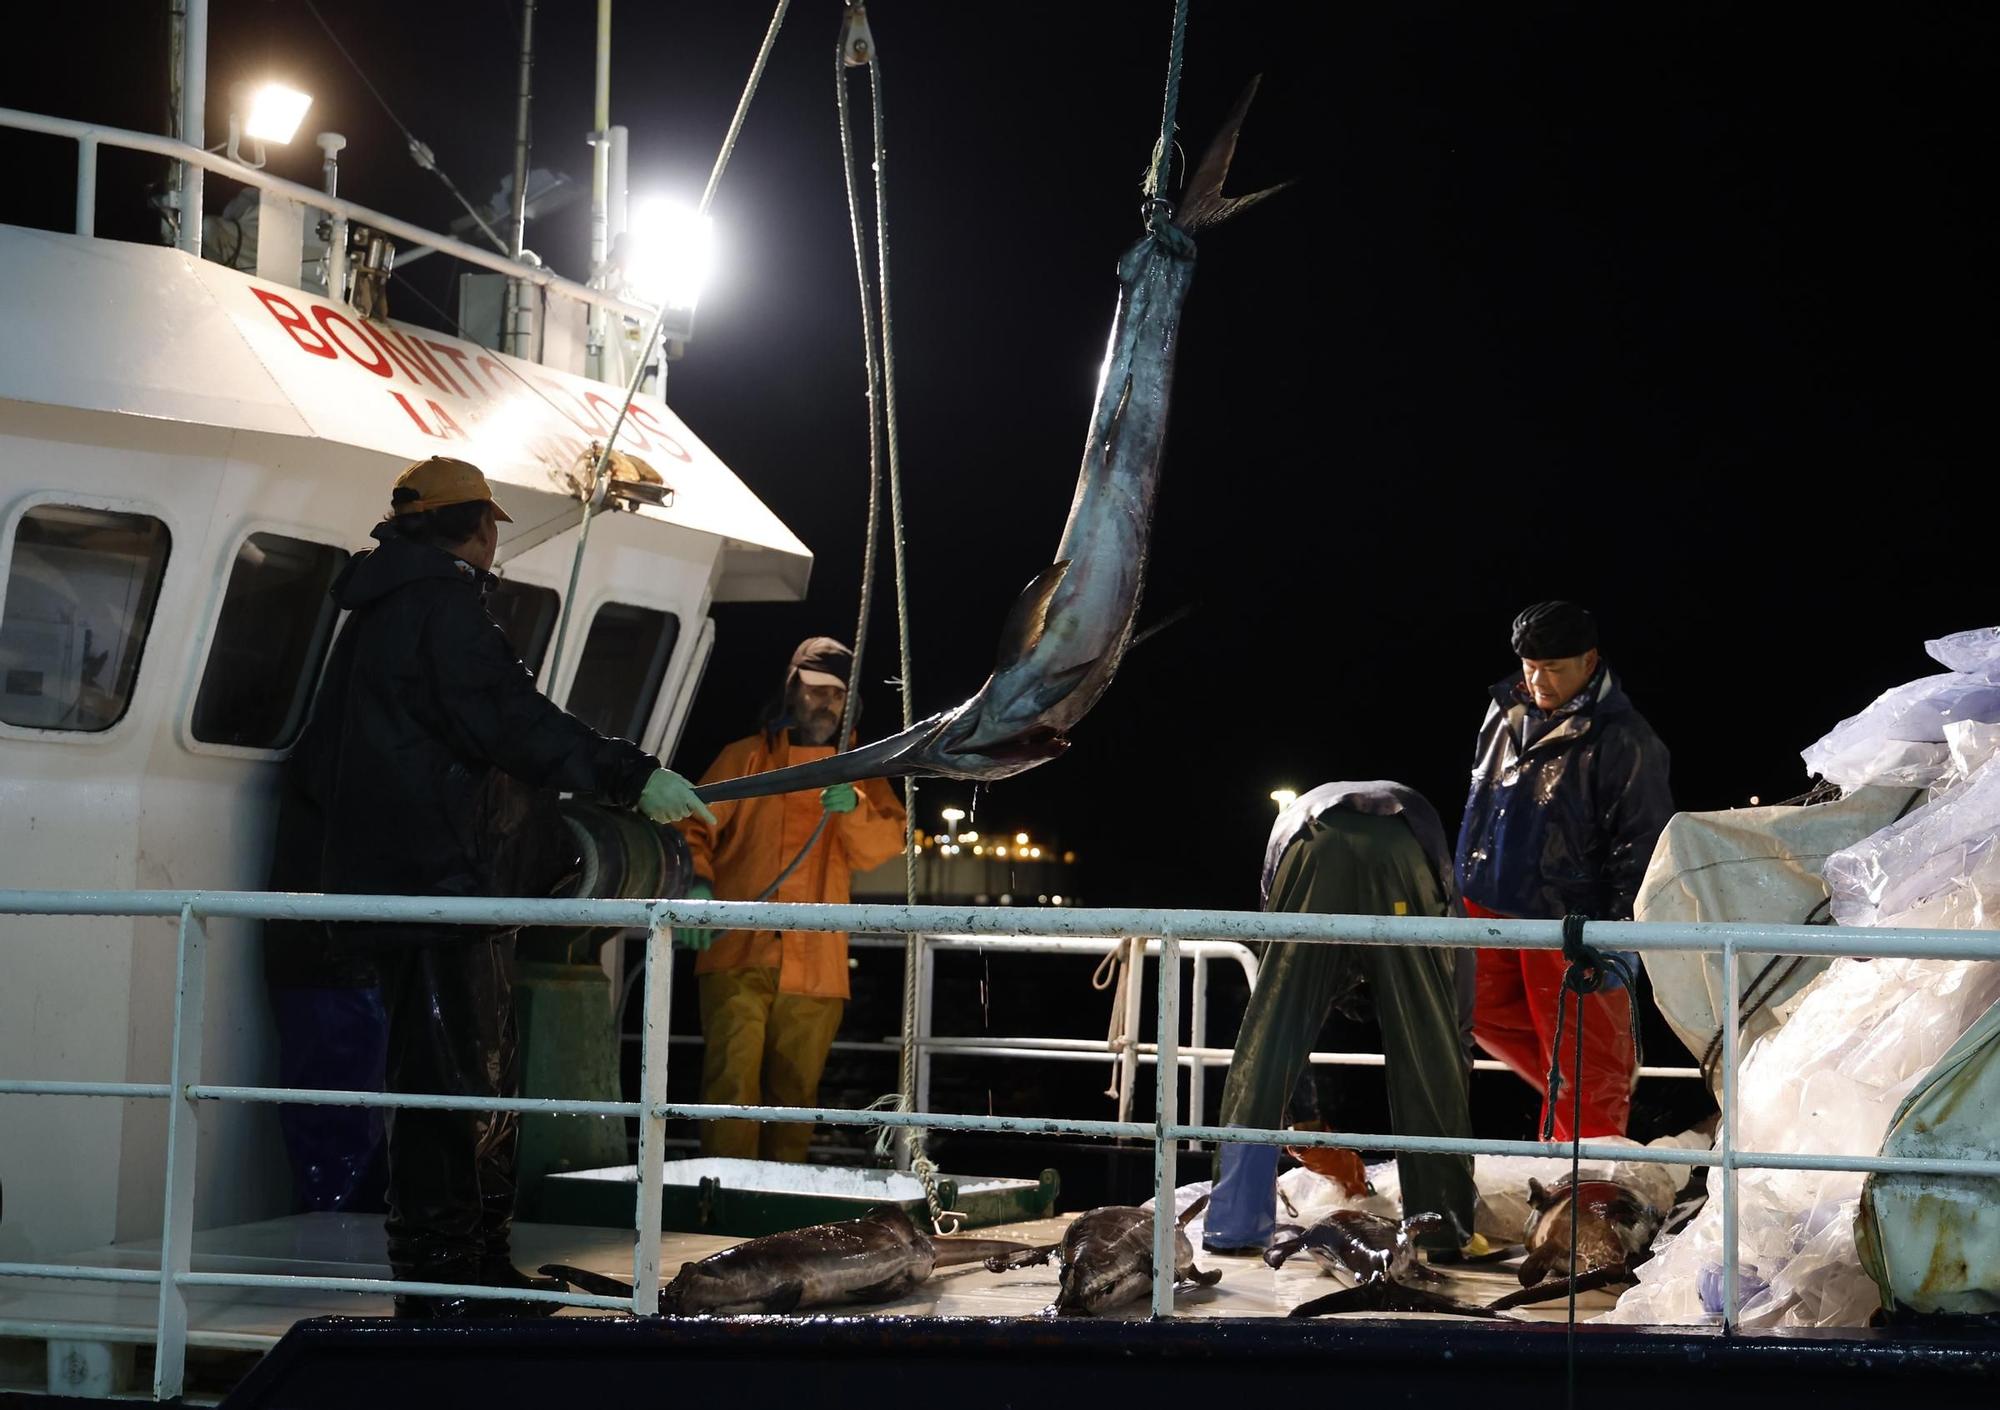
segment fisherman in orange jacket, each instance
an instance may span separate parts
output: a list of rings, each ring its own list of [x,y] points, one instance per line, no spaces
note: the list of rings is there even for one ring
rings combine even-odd
[[[701,951],[696,962],[704,1043],[702,1101],[746,1105],[810,1106],[816,1104],[820,1077],[849,993],[847,937],[844,933],[681,930],[679,942]],[[850,900],[850,874],[885,863],[904,847],[905,811],[887,781],[878,780],[715,804],[713,826],[691,817],[682,826],[698,876],[692,897],[757,901],[778,881],[771,901],[839,904]],[[791,656],[780,704],[760,732],[726,746],[699,782],[704,785],[830,756],[843,714],[853,653],[831,637],[805,640]],[[812,1136],[812,1124],[715,1120],[703,1125],[702,1155],[803,1162]],[[780,882],[780,873],[806,846],[823,816],[827,825],[794,870]]]

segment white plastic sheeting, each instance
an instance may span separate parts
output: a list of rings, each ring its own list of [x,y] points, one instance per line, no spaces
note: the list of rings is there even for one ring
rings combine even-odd
[[[1939,780],[1932,802],[1828,859],[1826,871],[1835,919],[1843,925],[1939,928],[1992,928],[2000,924],[2000,769],[2000,732],[1974,726],[1953,731],[1952,762]]]
[[[1960,721],[2000,725],[2000,628],[1982,628],[1926,642],[1928,654],[1951,670],[1888,690],[1861,713],[1842,722],[1802,754],[1808,770],[1846,789],[1872,784],[1927,788],[1939,782],[1952,766],[1945,726]]]
[[[1738,1147],[1777,1152],[1876,1152],[1899,1103],[2000,995],[2000,962],[1840,959],[1800,995],[1785,1025],[1756,1043],[1743,1061],[1738,1080]],[[1858,1260],[1852,1222],[1864,1179],[1859,1173],[1756,1170],[1739,1174],[1740,1326],[1861,1326],[1879,1305],[1879,1294]],[[1723,1253],[1720,1176],[1710,1176],[1710,1202],[1683,1232],[1656,1241],[1654,1258],[1639,1270],[1641,1281],[1599,1320],[1625,1324],[1694,1324],[1720,1321]]]
[[[1849,790],[1877,784],[1929,790],[1928,802],[1826,857],[1824,872],[1832,914],[1844,926],[1989,928],[2000,918],[2000,628],[1985,628],[1927,642],[1929,653],[1950,671],[1893,689],[1805,752],[1807,766]],[[1933,1069],[2000,996],[2000,962],[1840,959],[1790,1002],[1785,1026],[1756,1038],[1738,1072],[1738,1148],[1784,1152],[1876,1152],[1895,1121],[1910,1123],[1889,1146],[1897,1153],[1956,1154],[1992,1137],[1990,1111],[1962,1129],[1950,1151],[1901,1104],[1918,1086],[1934,1084]],[[1738,1181],[1740,1324],[1746,1327],[1863,1325],[1881,1304],[1881,1290],[1860,1261],[1855,1222],[1864,1182],[1859,1173],[1744,1171]],[[1719,1321],[1722,1299],[1722,1202],[1713,1199],[1687,1230],[1659,1241],[1640,1281],[1603,1320],[1624,1323],[1690,1323]],[[1939,1213],[1935,1180],[1884,1181],[1875,1213],[1873,1260],[1884,1284],[1895,1285],[1913,1269],[1921,1286],[1943,1235],[1972,1230],[2000,1249],[2000,1219],[1967,1223]],[[1970,1311],[1964,1288],[1954,1283],[1938,1306]]]

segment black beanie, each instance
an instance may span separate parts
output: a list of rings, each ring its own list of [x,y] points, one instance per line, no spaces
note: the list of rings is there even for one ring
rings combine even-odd
[[[1518,657],[1535,660],[1555,660],[1580,656],[1598,646],[1596,622],[1588,611],[1570,602],[1557,600],[1535,604],[1525,609],[1513,620],[1511,636],[1512,648]]]

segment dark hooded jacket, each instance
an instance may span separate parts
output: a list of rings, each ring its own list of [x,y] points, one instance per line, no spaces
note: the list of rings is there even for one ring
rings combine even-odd
[[[381,547],[355,557],[332,587],[335,602],[350,613],[336,641],[310,722],[287,766],[285,806],[315,814],[309,827],[292,828],[291,849],[317,847],[316,887],[327,892],[436,896],[546,896],[576,864],[574,850],[554,808],[558,791],[587,795],[619,807],[633,804],[659,761],[634,744],[600,735],[541,694],[482,601],[492,578],[438,549],[403,538],[384,524],[374,532]]]
[[[1668,750],[1623,692],[1608,666],[1602,666],[1578,695],[1553,712],[1544,713],[1527,698],[1518,674],[1492,687],[1493,700],[1481,729],[1455,860],[1460,890],[1464,899],[1502,915],[1553,920],[1573,913],[1600,920],[1627,920],[1657,839],[1672,815]]]

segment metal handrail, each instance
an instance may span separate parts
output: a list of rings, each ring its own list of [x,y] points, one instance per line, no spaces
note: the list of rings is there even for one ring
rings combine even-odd
[[[349,221],[565,296],[648,324],[658,310],[564,278],[542,266],[526,264],[310,187],[268,173],[173,138],[0,107],[0,127],[66,138],[79,142],[76,234],[94,235],[96,163],[99,145],[150,153],[185,162]]]
[[[1835,930],[1810,926],[1588,922],[1583,938],[1609,950],[1720,952],[1725,996],[1723,1118],[1714,1150],[1216,1127],[1182,1121],[1178,1083],[1182,950],[1211,939],[1560,949],[1562,923],[1147,909],[991,908],[724,902],[373,897],[202,891],[0,891],[0,914],[177,918],[177,984],[169,1110],[167,1172],[160,1265],[156,1270],[0,1262],[0,1276],[160,1283],[153,1395],[170,1399],[183,1389],[187,1340],[186,1288],[211,1286],[312,1288],[537,1301],[651,1314],[658,1311],[663,1138],[666,1119],[736,1119],[1151,1140],[1154,1149],[1156,1208],[1171,1207],[1180,1141],[1332,1146],[1402,1152],[1547,1155],[1722,1169],[1724,1326],[1738,1324],[1737,1173],[1747,1168],[2000,1176],[2000,1160],[1932,1159],[1861,1154],[1743,1151],[1736,1146],[1737,960],[1744,953],[2000,959],[2000,933],[1930,930]],[[1156,1111],[1150,1122],[668,1102],[666,1086],[672,975],[670,931],[674,927],[897,932],[916,935],[1150,938],[1159,941]],[[206,1100],[290,1101],[432,1109],[541,1111],[639,1119],[633,1295],[627,1300],[468,1285],[192,1271],[197,1103]],[[646,928],[645,998],[640,1101],[608,1103],[211,1085],[201,1082],[207,920],[212,918],[486,925],[556,924]],[[0,1080],[0,1094],[160,1096],[160,1084],[82,1083]],[[1172,1267],[1176,1225],[1157,1219],[1155,1266]],[[1172,1279],[1158,1278],[1152,1294],[1156,1316],[1173,1311]]]

